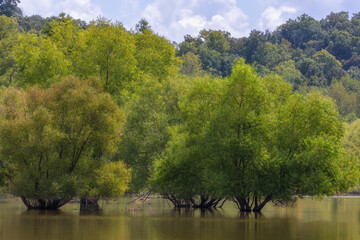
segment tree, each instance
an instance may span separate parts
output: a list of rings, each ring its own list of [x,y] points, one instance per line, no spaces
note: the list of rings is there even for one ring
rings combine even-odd
[[[352,36],[348,33],[349,32],[334,30],[330,36],[330,42],[328,46],[328,51],[333,55],[339,60],[347,60],[352,56],[352,52],[353,48],[352,43],[354,40]]]
[[[52,83],[60,81],[61,78],[69,74],[69,68],[70,62],[65,57],[62,51],[58,49],[56,45],[50,40],[34,34],[28,34],[26,35],[21,35],[16,45],[14,46],[13,51],[16,69],[15,75],[16,79],[16,85],[23,87],[26,87],[34,85],[38,85],[44,87],[48,87]]]
[[[278,74],[286,81],[293,84],[294,89],[297,90],[300,85],[304,85],[305,78],[304,77],[300,71],[295,67],[295,63],[293,60],[289,60],[289,61],[282,62],[275,67],[274,70],[277,74]]]
[[[330,86],[333,80],[340,80],[346,74],[342,67],[341,63],[332,55],[324,49],[318,52],[317,52],[310,58],[302,58],[296,63],[297,67],[304,76],[309,79],[308,85],[313,86],[318,86],[323,87]]]
[[[137,62],[137,66],[140,71],[153,77],[159,79],[164,79],[167,77],[176,73],[180,67],[180,61],[175,55],[175,47],[164,37],[159,36],[149,29],[144,29],[144,31],[135,34],[135,40],[136,50],[134,56]]]
[[[143,18],[144,19],[142,19],[136,24],[135,28],[137,32],[144,32],[146,30],[151,30],[151,26],[150,28],[148,21],[147,20]]]
[[[128,191],[128,184],[130,180],[130,171],[125,165],[122,161],[110,162],[106,161],[100,165],[100,168],[94,169],[92,167],[88,167],[88,176],[84,180],[84,188],[80,190],[78,194],[80,197],[80,210],[99,210],[100,208],[98,204],[98,199],[111,199],[116,198],[124,194],[127,189]]]
[[[19,25],[24,31],[25,32],[35,31],[36,32],[40,32],[49,19],[50,18],[43,18],[42,16],[38,15],[33,15],[31,16],[27,16],[19,17],[18,20]]]
[[[305,14],[304,14],[300,16],[295,20],[291,19],[286,22],[287,23],[280,25],[276,31],[280,39],[283,38],[290,42],[293,48],[300,48],[304,49],[305,45],[303,45],[311,40],[318,42],[317,47],[318,51],[321,46],[321,41],[324,37],[324,32],[322,31],[320,23],[313,18]]]
[[[221,75],[220,71],[219,71],[221,67],[221,62],[222,58],[221,53],[217,52],[216,50],[210,49],[204,45],[201,45],[199,48],[199,57],[200,57],[203,69],[204,70],[205,70],[216,76],[217,75]]]
[[[5,15],[8,17],[19,15],[22,15],[22,11],[17,7],[17,3],[21,2],[19,1],[21,0],[0,0],[0,15]]]
[[[351,93],[349,94],[343,85],[342,82],[337,82],[332,84],[329,88],[328,95],[335,100],[336,105],[337,104],[339,112],[344,117],[352,113],[356,113],[357,102],[356,95],[355,93]]]
[[[179,72],[186,75],[194,77],[203,75],[204,74],[202,70],[201,62],[199,56],[194,54],[191,52],[187,52],[186,54],[181,57],[181,59],[183,62],[182,67]]]
[[[202,41],[204,40],[199,37],[195,38],[189,35],[185,35],[184,37],[184,41],[179,44],[178,45],[177,54],[178,56],[182,56],[189,52],[196,53],[197,53],[197,49],[205,42]]]
[[[355,37],[356,36],[360,36],[360,12],[358,13],[354,13],[351,19],[352,28],[354,32]]]
[[[18,39],[18,25],[15,20],[7,17],[1,14],[0,19],[0,72],[0,76],[2,81],[0,81],[0,85],[11,85],[13,80],[13,76],[15,71],[14,61],[14,57],[12,52],[13,48],[16,43]]]
[[[351,32],[351,21],[350,23],[348,12],[342,11],[338,13],[336,13],[332,12],[319,22],[324,30],[329,32],[333,32],[334,30],[345,31],[349,32],[349,29]]]
[[[175,207],[186,207],[207,208],[214,207],[221,201],[224,196],[222,187],[223,179],[216,174],[216,170],[207,157],[208,148],[203,144],[205,130],[208,125],[217,101],[217,96],[221,87],[221,80],[214,78],[205,77],[201,78],[189,79],[182,93],[185,94],[179,99],[180,117],[181,121],[176,126],[170,126],[170,139],[167,144],[165,149],[155,162],[155,166],[151,176],[150,183],[151,190],[160,194],[165,198],[171,201]]]
[[[345,73],[340,62],[332,55],[330,53],[323,49],[315,54],[313,58],[321,67],[324,75],[327,80],[327,84],[325,85],[330,85],[332,80],[335,79],[339,80],[341,77],[345,76]]]
[[[120,94],[122,89],[130,82],[135,79],[137,75],[136,60],[134,57],[135,49],[135,44],[134,37],[128,32],[124,28],[121,24],[114,24],[105,19],[98,19],[98,20],[91,22],[89,28],[85,31],[81,31],[76,40],[75,45],[70,56],[72,64],[72,70],[75,75],[80,77],[97,76],[101,79],[104,89],[115,97],[116,101],[120,101]],[[58,35],[62,36],[63,34]]]
[[[71,55],[74,48],[78,39],[78,35],[82,28],[78,25],[77,25],[76,21],[69,16],[65,16],[65,14],[60,14],[59,17],[48,23],[42,28],[42,32],[54,43],[56,44],[57,48],[63,52],[65,56]]]
[[[153,178],[155,189],[165,196],[170,195],[171,199],[184,200],[191,200],[198,196],[201,204],[195,203],[194,206],[207,206],[216,205],[221,198],[230,198],[235,202],[240,211],[260,211],[268,202],[285,203],[294,200],[294,196],[299,195],[323,196],[346,190],[355,182],[346,174],[359,173],[355,162],[351,161],[344,152],[341,140],[343,133],[343,123],[333,102],[317,94],[306,95],[292,94],[290,86],[277,76],[271,75],[259,77],[253,67],[245,64],[243,59],[233,66],[233,74],[218,85],[209,81],[202,85],[195,85],[179,104],[185,107],[181,109],[181,124],[175,128],[165,151],[156,163]]]
[[[225,32],[218,30],[219,31],[211,30],[201,30],[199,34],[199,38],[201,38],[206,46],[208,48],[216,51],[223,55],[227,53],[230,47],[228,40],[229,36],[230,38],[230,34],[229,32]]]
[[[178,123],[178,110],[177,101],[183,80],[181,78],[173,77],[175,78],[160,82],[155,79],[150,78],[146,78],[139,82],[134,86],[133,93],[130,94],[125,102],[124,107],[126,114],[126,121],[123,128],[122,140],[119,145],[119,152],[115,158],[123,159],[126,164],[132,168],[132,178],[130,184],[130,192],[138,193],[149,189],[147,185],[154,161],[159,154],[163,151],[169,139],[169,126]]]
[[[1,113],[0,120],[0,169],[6,178],[5,189],[9,193],[20,197],[28,208],[49,209],[55,209],[65,204],[85,187],[83,183],[89,172],[95,173],[102,165],[101,157],[115,152],[120,133],[120,128],[123,117],[121,111],[109,95],[103,92],[101,84],[97,79],[79,80],[75,78],[68,78],[44,90],[34,87],[26,91],[13,88],[6,89],[1,93],[0,108]],[[99,183],[101,187],[102,176]]]

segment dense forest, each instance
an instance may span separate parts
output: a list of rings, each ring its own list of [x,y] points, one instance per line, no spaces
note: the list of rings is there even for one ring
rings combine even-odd
[[[226,201],[233,201],[240,211],[259,211],[269,202],[285,205],[300,196],[308,195],[320,197],[347,191],[359,182],[360,172],[359,154],[360,114],[360,13],[350,16],[347,12],[331,13],[319,22],[306,14],[289,20],[272,32],[252,31],[248,37],[235,38],[228,32],[204,29],[196,36],[186,35],[182,43],[173,43],[153,31],[145,19],[140,20],[135,29],[126,30],[121,23],[101,18],[87,23],[63,13],[56,17],[24,16],[17,6],[18,0],[0,0],[0,182],[2,191],[21,197],[27,208],[58,208],[75,197],[98,199],[116,197],[124,193],[146,193],[157,194],[169,200],[177,207],[207,208],[220,206]]]

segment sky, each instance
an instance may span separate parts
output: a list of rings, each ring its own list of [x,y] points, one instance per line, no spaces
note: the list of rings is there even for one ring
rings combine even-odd
[[[240,37],[247,36],[252,29],[274,31],[276,27],[285,22],[290,18],[294,19],[304,13],[308,14],[318,20],[326,17],[329,13],[333,12],[348,11],[351,18],[353,13],[360,12],[360,0],[132,0],[41,0],[21,0],[19,6],[23,11],[25,15],[32,15],[36,14],[45,17],[56,16],[63,11],[75,18],[79,18],[86,21],[91,21],[101,16],[111,20],[121,22],[128,29],[134,29],[136,24],[140,19],[144,18],[149,22],[152,29],[158,34],[167,38],[172,41],[181,42],[185,34],[189,34],[192,36],[197,36],[200,30],[205,29],[221,30],[230,32],[232,37]]]

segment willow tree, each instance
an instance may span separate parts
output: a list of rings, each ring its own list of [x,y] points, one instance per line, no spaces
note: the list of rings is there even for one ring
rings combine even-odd
[[[137,74],[136,63],[134,56],[135,46],[135,41],[133,36],[120,24],[114,24],[105,19],[100,19],[91,22],[89,28],[85,31],[81,31],[78,35],[71,53],[72,70],[74,74],[80,77],[97,76],[101,79],[104,89],[117,99],[119,99],[121,91],[130,81],[136,79]]]
[[[60,81],[65,76],[69,74],[69,68],[70,62],[66,58],[64,54],[50,39],[34,34],[30,34],[24,35],[23,33],[19,38],[16,44],[13,48],[12,54],[14,55],[14,58],[16,70],[14,74],[14,81],[17,86],[26,87],[36,85],[47,87],[56,82]]]
[[[84,178],[88,178],[89,172],[95,173],[95,169],[101,169],[103,157],[114,152],[120,136],[120,128],[122,120],[122,112],[108,94],[103,93],[101,83],[97,79],[81,80],[74,78],[68,78],[44,90],[36,88],[30,88],[26,91],[13,88],[6,89],[1,93],[0,106],[0,166],[1,172],[5,178],[5,190],[9,193],[20,197],[28,208],[55,209],[67,203],[71,198],[79,193],[85,186]]]
[[[284,204],[296,200],[295,196],[304,195],[319,196],[332,195],[339,191],[345,191],[357,181],[358,172],[357,163],[346,155],[341,141],[344,132],[343,123],[334,103],[330,100],[318,94],[302,95],[291,92],[291,87],[280,78],[272,75],[263,77],[258,76],[254,68],[241,60],[234,66],[232,75],[218,84],[212,80],[200,85],[195,84],[179,104],[181,108],[181,124],[175,128],[165,151],[158,160],[152,177],[155,189],[163,195],[170,194],[176,198],[193,200],[196,195],[200,200],[200,205],[194,201],[194,206],[209,206],[209,198],[213,205],[222,198],[233,199],[240,211],[260,211],[269,202]]]
[[[210,160],[207,154],[207,148],[204,142],[210,122],[219,100],[218,96],[223,82],[221,79],[206,77],[200,78],[184,78],[184,82],[180,88],[181,95],[178,98],[179,118],[176,125],[168,126],[169,130],[169,139],[163,152],[156,159],[150,181],[150,186],[152,191],[156,192],[173,203],[175,207],[187,207],[206,208],[215,207],[225,196],[223,186],[224,179],[216,173],[217,169]]]
[[[128,191],[128,184],[130,180],[130,169],[128,169],[122,161],[112,162],[101,159],[105,162],[101,163],[97,162],[96,165],[101,166],[95,170],[92,166],[87,166],[87,176],[82,179],[84,183],[82,188],[78,194],[80,197],[80,210],[99,210],[100,208],[98,204],[98,199],[115,199],[120,196],[124,194],[127,189]]]
[[[14,19],[6,17],[5,15],[1,15],[0,18],[0,76],[0,85],[11,85],[15,71],[14,61],[14,57],[12,53],[12,50],[17,41],[19,35],[18,26],[17,22]]]

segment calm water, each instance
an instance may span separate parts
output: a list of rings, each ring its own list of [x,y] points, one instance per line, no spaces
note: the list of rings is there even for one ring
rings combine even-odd
[[[151,239],[158,240],[227,239],[248,239],[252,240],[271,239],[277,240],[308,239],[340,240],[348,239],[355,240],[360,239],[360,198],[355,197],[347,198],[328,198],[321,200],[302,199],[298,201],[294,208],[283,208],[267,206],[261,215],[255,214],[246,214],[240,215],[232,205],[228,204],[223,210],[203,212],[199,210],[185,211],[176,211],[160,200],[151,204],[141,210],[130,210],[125,203],[120,202],[115,204],[103,205],[103,210],[101,214],[79,214],[79,207],[76,203],[66,205],[58,211],[27,211],[19,200],[12,199],[0,200],[0,240],[82,240],[115,240],[138,239],[142,240]]]

